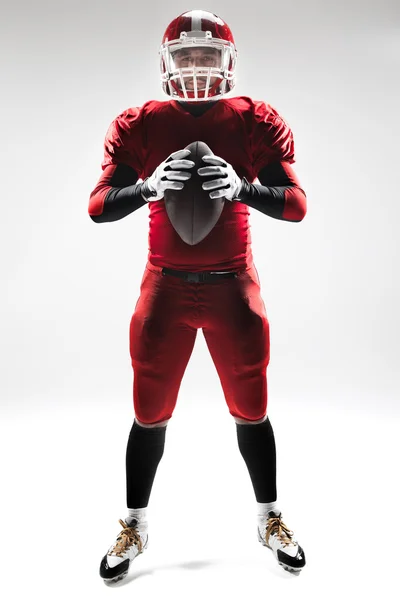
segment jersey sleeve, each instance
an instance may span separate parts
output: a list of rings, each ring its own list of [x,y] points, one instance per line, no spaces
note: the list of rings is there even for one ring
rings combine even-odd
[[[98,217],[104,220],[118,218],[128,213],[124,212],[125,208],[131,212],[146,202],[138,194],[131,192],[136,199],[110,198],[109,194],[116,188],[122,188],[135,184],[140,177],[143,169],[143,130],[141,108],[130,108],[116,117],[107,130],[104,143],[104,157],[101,165],[103,173],[90,195],[89,204],[89,216]]]
[[[289,126],[273,107],[261,101],[256,101],[254,104],[254,124],[252,140],[253,154],[253,168],[256,175],[266,166],[273,162],[287,162],[291,164],[295,162],[294,142],[292,132]]]
[[[143,125],[142,116],[140,108],[131,108],[118,115],[110,125],[106,134],[104,144],[104,157],[101,166],[103,170],[110,165],[114,165],[123,164],[133,168],[140,177],[143,169]]]

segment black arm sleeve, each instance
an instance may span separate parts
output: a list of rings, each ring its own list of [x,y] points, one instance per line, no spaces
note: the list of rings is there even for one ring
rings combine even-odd
[[[103,213],[95,216],[91,215],[92,220],[97,223],[109,222],[119,220],[146,204],[146,200],[142,197],[142,191],[146,196],[147,188],[146,180],[142,183],[137,184],[138,175],[132,167],[124,164],[118,164],[112,176],[110,183],[113,187],[109,191],[104,201]],[[147,194],[150,196],[151,192]]]
[[[248,182],[246,178],[242,178],[242,187],[238,197],[240,201],[253,208],[273,218],[284,220],[283,213],[285,206],[285,190],[295,186],[279,161],[266,166],[259,172],[258,177],[261,184],[252,184]]]

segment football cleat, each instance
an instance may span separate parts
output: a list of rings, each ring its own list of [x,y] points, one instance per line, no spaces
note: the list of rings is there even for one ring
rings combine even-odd
[[[306,563],[304,551],[295,539],[294,534],[283,522],[280,513],[269,512],[268,516],[258,518],[258,537],[260,542],[265,546],[271,549],[278,562],[285,570],[298,575]]]
[[[146,549],[148,544],[147,523],[139,523],[134,519],[128,524],[120,519],[119,522],[123,529],[119,534],[116,540],[102,560],[100,566],[100,575],[106,584],[115,583],[125,578],[128,573],[131,562]]]

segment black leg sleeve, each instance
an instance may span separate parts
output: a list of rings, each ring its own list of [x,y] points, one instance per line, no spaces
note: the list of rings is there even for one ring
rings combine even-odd
[[[126,455],[126,474],[127,496],[127,508],[142,508],[147,507],[153,483],[158,465],[163,455],[165,442],[166,426],[162,427],[147,428],[140,426],[134,421],[128,440]]]
[[[250,425],[236,424],[239,449],[244,459],[248,469],[256,497],[257,502],[264,503],[276,501],[277,497],[276,482],[276,451],[274,435],[272,427],[268,417],[264,422],[254,425]]]

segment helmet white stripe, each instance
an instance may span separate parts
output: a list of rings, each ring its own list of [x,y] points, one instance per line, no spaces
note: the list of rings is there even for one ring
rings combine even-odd
[[[201,10],[193,10],[192,13],[192,31],[201,31],[202,12],[204,12]]]

